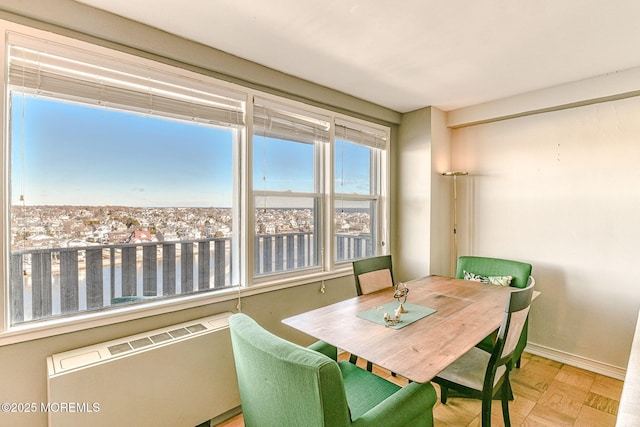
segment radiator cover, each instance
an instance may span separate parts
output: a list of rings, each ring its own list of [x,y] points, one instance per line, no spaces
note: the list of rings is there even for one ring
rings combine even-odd
[[[192,427],[232,410],[240,405],[228,323],[229,312],[212,316],[53,355],[47,358],[48,370],[48,398],[47,411],[50,426],[146,426],[181,426]]]

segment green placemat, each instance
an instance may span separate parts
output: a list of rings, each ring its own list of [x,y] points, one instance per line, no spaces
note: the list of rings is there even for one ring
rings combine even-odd
[[[408,312],[401,315],[401,322],[394,325],[389,325],[390,328],[399,329],[410,324],[437,311],[431,308],[409,303],[402,304]],[[399,304],[398,302],[391,302],[384,305],[358,313],[357,316],[381,325],[385,325],[384,314],[387,313],[391,316],[393,316]]]

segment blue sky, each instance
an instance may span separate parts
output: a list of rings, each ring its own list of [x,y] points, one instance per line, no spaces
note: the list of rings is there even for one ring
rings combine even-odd
[[[232,200],[233,131],[229,130],[100,108],[53,101],[40,97],[13,95],[12,100],[11,142],[12,146],[12,203],[17,205],[24,185],[25,203],[29,205],[116,205],[150,207],[184,206],[189,207],[229,207]],[[266,177],[266,190],[313,192],[313,145],[268,139],[267,145],[261,138],[255,138],[254,185],[257,191],[265,188],[262,176]],[[369,149],[354,144],[337,142],[336,150],[336,191],[368,193]]]

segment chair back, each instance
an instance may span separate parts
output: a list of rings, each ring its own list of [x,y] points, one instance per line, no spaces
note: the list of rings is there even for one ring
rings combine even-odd
[[[353,268],[356,287],[357,295],[365,295],[389,287],[394,286],[394,282],[392,270],[392,259],[390,254],[358,260],[353,262]]]
[[[341,372],[337,363],[324,355],[282,339],[265,330],[247,315],[238,313],[231,316],[229,320],[234,358],[245,426],[297,427],[302,426],[345,426],[351,424]]]
[[[512,280],[510,286],[520,288],[525,288],[528,284],[529,278],[531,274],[532,268],[531,264],[510,260],[496,258],[469,256],[462,256],[458,258],[456,273],[456,278],[464,279],[464,271],[478,275],[487,277],[494,276],[511,276]]]
[[[505,316],[498,332],[494,355],[499,365],[505,364],[511,360],[515,352],[527,319],[533,294],[535,283],[531,283],[530,285],[523,289],[514,290],[511,294],[505,308]]]

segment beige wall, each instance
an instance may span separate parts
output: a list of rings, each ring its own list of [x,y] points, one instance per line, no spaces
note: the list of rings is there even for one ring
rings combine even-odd
[[[46,357],[52,354],[162,327],[226,311],[236,312],[236,299],[226,302],[159,316],[133,321],[11,345],[0,347],[0,400],[4,402],[35,402],[39,408],[41,402],[47,402],[47,380]],[[355,288],[353,277],[342,278],[325,281],[325,293],[320,292],[321,283],[314,283],[242,298],[242,310],[275,334],[304,345],[311,343],[312,339],[282,324],[280,319],[354,296]],[[0,426],[26,427],[47,426],[46,413],[35,413],[0,413]],[[229,384],[214,384],[223,392]],[[212,370],[216,362],[212,359]],[[78,396],[78,401],[82,401],[82,396]]]
[[[634,327],[640,301],[640,291],[634,271],[637,264],[640,233],[640,97],[631,97],[456,129],[452,134],[454,167],[469,171],[471,175],[462,181],[461,254],[503,257],[530,262],[542,296],[534,303],[531,315],[529,342],[537,345],[538,351],[586,365],[593,364],[600,370],[622,371],[626,366]],[[491,105],[485,105],[484,112],[491,111]],[[562,94],[562,86],[553,93]],[[521,105],[531,97],[522,97]]]
[[[633,270],[637,256],[639,200],[640,120],[640,99],[630,98],[450,130],[446,128],[445,120],[455,127],[474,121],[463,116],[467,113],[481,121],[491,117],[521,114],[526,108],[501,105],[499,113],[493,113],[491,105],[479,107],[481,116],[474,110],[446,113],[430,108],[403,115],[227,55],[85,7],[69,0],[52,1],[40,0],[29,1],[5,0],[0,8],[69,28],[63,31],[44,23],[37,25],[80,37],[75,31],[85,32],[109,45],[125,44],[165,58],[169,63],[185,62],[215,74],[226,73],[232,81],[242,80],[255,87],[348,112],[390,124],[400,124],[398,137],[393,136],[391,198],[392,202],[391,247],[400,280],[431,273],[448,274],[450,246],[451,181],[439,175],[449,169],[467,170],[473,175],[460,180],[459,213],[460,253],[501,256],[532,262],[541,296],[532,310],[530,342],[559,356],[616,368],[625,368],[640,295]],[[46,400],[45,358],[50,354],[211,314],[235,309],[235,300],[184,311],[24,343],[0,347],[0,397],[11,401],[38,402]],[[243,302],[244,310],[277,334],[306,344],[310,340],[280,324],[280,318],[346,298],[355,293],[351,276],[327,281],[327,293],[319,293],[319,282],[248,297]],[[45,425],[44,413],[0,419],[0,425],[25,426]],[[538,93],[543,109],[555,95],[562,94],[562,88]],[[0,17],[30,22],[0,11]]]
[[[3,0],[0,6],[0,18],[24,24],[139,54],[225,79],[254,88],[304,101],[340,112],[394,126],[400,119],[400,114],[364,101],[345,95],[191,42],[177,38],[145,26],[83,6],[70,0],[34,0],[27,2],[15,0]],[[237,301],[232,297],[229,301],[142,319],[0,347],[0,397],[3,402],[47,402],[46,357],[52,354],[182,322],[225,311],[235,311]],[[279,322],[286,317],[356,295],[352,276],[324,280],[327,291],[320,293],[321,283],[314,282],[286,289],[271,291],[243,298],[242,309],[271,331],[285,338],[304,344],[310,343],[312,339],[283,325]],[[24,414],[0,413],[0,426],[30,427],[46,425],[46,413]],[[220,389],[224,390],[226,385],[220,383]]]
[[[447,113],[432,106],[431,111],[431,133],[432,137],[431,152],[431,164],[430,168],[431,178],[431,197],[430,216],[431,220],[429,238],[430,256],[429,273],[440,275],[455,275],[455,264],[453,240],[453,228],[452,213],[453,205],[452,188],[453,182],[451,177],[442,176],[444,172],[452,170],[451,162],[452,158],[451,147],[451,130],[446,126]]]
[[[450,169],[451,154],[450,149],[450,131],[446,126],[446,114],[433,106],[403,114],[397,144],[394,151],[396,159],[394,173],[392,177],[395,200],[394,233],[392,237],[394,260],[394,273],[396,278],[402,281],[430,274],[449,274],[452,268],[452,262],[450,258],[451,238],[450,217],[451,211],[450,180],[441,174]]]
[[[394,111],[274,70],[235,56],[157,30],[151,27],[98,10],[71,0],[1,0],[0,5],[0,18],[37,27],[43,29],[132,53],[196,71],[231,82],[322,107],[330,107],[335,111],[387,124],[399,123],[401,115]]]
[[[424,245],[429,239],[431,217],[430,213],[431,197],[430,191],[431,185],[431,107],[404,114],[400,127],[398,148],[395,152],[396,159],[393,189],[394,189],[396,214],[394,218],[396,233],[392,235],[393,253],[395,257],[394,268],[395,279],[401,281],[429,273],[429,248]]]

